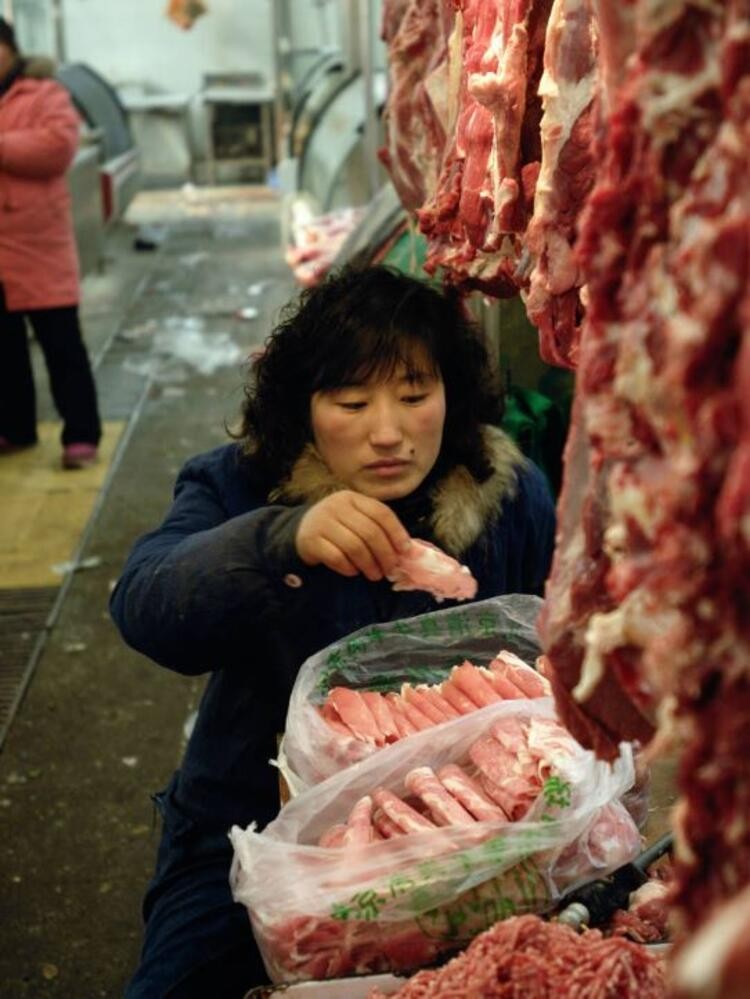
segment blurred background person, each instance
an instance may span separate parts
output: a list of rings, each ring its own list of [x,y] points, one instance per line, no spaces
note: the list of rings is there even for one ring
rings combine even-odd
[[[0,455],[37,443],[35,389],[25,319],[29,320],[44,354],[54,403],[62,419],[63,468],[83,468],[96,460],[101,431],[95,384],[79,321],[79,270],[66,173],[77,151],[80,122],[65,90],[53,79],[54,65],[48,58],[25,58],[19,53],[13,27],[0,17]]]

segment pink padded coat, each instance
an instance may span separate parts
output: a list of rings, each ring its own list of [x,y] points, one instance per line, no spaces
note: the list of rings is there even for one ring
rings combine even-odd
[[[79,139],[80,121],[65,89],[51,78],[52,64],[47,60],[29,60],[23,74],[0,99],[0,277],[8,311],[24,311],[74,305],[79,302],[79,270],[66,172],[75,155]]]

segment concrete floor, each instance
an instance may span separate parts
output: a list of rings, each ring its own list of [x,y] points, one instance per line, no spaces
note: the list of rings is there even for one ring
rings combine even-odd
[[[225,424],[235,421],[242,394],[243,365],[234,363],[207,375],[165,356],[154,363],[153,339],[171,317],[196,317],[203,320],[204,346],[222,346],[227,335],[244,356],[263,340],[279,307],[294,290],[280,250],[280,203],[272,192],[259,188],[194,192],[189,202],[179,191],[141,195],[129,212],[128,221],[110,234],[105,270],[83,282],[82,314],[87,341],[95,363],[103,417],[128,420],[125,438],[80,555],[101,560],[92,568],[70,575],[38,665],[0,755],[0,915],[3,942],[0,951],[0,994],[5,999],[54,996],[70,999],[120,996],[138,957],[141,933],[140,900],[153,866],[158,832],[149,795],[164,785],[181,755],[186,723],[200,695],[203,682],[164,671],[124,647],[106,612],[110,589],[135,538],[158,523],[169,502],[175,475],[186,457],[226,440]],[[133,251],[136,224],[159,225],[164,242],[153,253]],[[40,417],[54,418],[41,365],[38,374]],[[256,320],[239,319],[236,310],[250,305],[260,309]],[[248,287],[264,281],[260,295],[250,295]]]

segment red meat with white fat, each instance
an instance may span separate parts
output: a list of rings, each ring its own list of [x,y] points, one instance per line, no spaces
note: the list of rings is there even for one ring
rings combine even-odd
[[[677,838],[673,919],[682,932],[694,932],[750,881],[750,826],[745,820],[750,800],[750,630],[746,584],[750,575],[750,488],[748,482],[750,327],[750,8],[746,0],[718,4],[638,3],[597,6],[610,15],[599,24],[607,81],[607,112],[598,138],[596,181],[579,223],[578,255],[589,292],[559,520],[559,540],[540,626],[559,710],[572,733],[603,756],[613,756],[622,738],[648,743],[659,723],[662,740],[676,737],[681,747],[678,781],[683,802],[674,815]]]
[[[578,215],[594,180],[594,162],[592,150],[597,44],[593,6],[588,0],[554,0],[547,25],[544,52],[544,69],[539,88],[544,110],[541,122],[541,165],[535,188],[533,215],[526,230],[524,242],[529,260],[528,286],[522,291],[529,319],[538,328],[541,357],[548,363],[572,368],[577,366],[581,323],[584,311],[580,293],[583,276],[574,252]]]

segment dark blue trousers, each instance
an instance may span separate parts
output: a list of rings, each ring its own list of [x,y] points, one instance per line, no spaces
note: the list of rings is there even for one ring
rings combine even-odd
[[[199,826],[175,804],[171,786],[154,798],[163,818],[163,829],[154,877],[148,889],[143,906],[145,933],[140,965],[125,993],[126,999],[241,999],[252,987],[269,983],[254,937],[246,909],[233,901],[228,880],[232,851],[227,829],[208,829]]]

